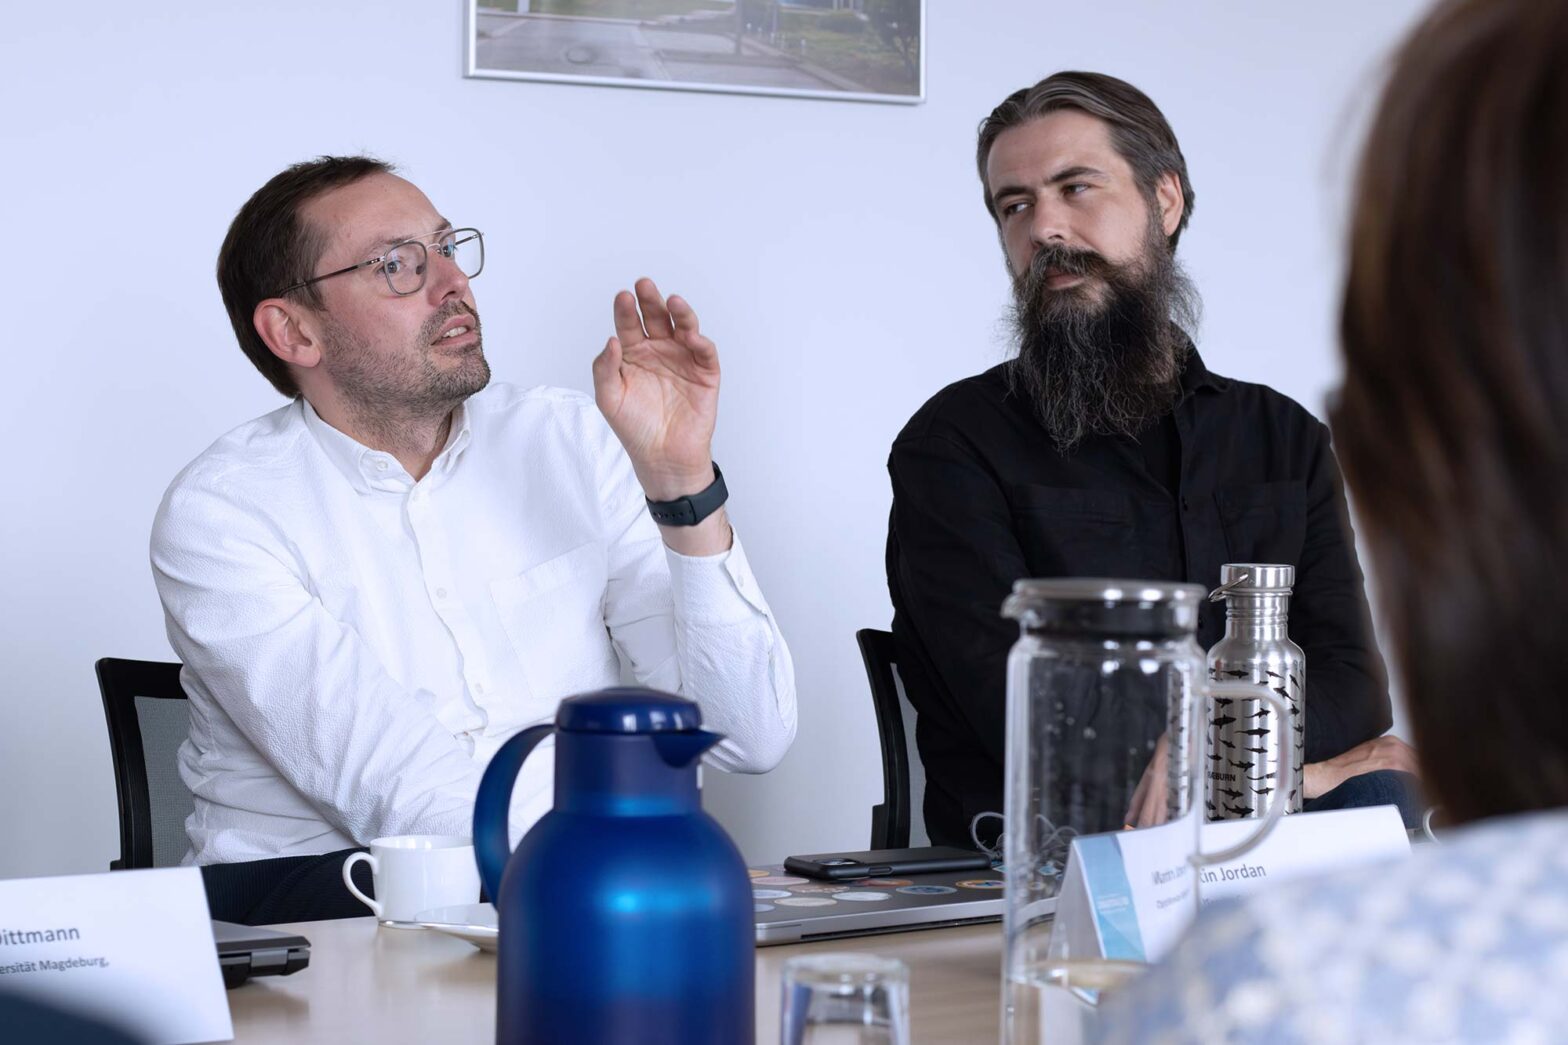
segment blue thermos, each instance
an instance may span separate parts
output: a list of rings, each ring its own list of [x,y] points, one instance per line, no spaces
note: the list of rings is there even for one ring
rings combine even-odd
[[[737,849],[720,825],[702,810],[697,776],[699,756],[722,737],[701,729],[700,710],[689,700],[641,688],[618,688],[565,699],[553,724],[525,729],[502,746],[484,772],[474,813],[474,841],[483,883],[499,912],[497,1043],[682,1043],[749,1043],[754,1037],[753,897],[746,868]],[[510,853],[507,816],[514,780],[528,754],[552,732],[555,736],[554,806]]]

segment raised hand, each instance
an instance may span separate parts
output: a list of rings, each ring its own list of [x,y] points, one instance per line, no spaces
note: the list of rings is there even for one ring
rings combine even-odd
[[[592,365],[596,402],[628,454],[646,495],[655,500],[670,500],[702,491],[713,481],[711,443],[716,421],[720,373],[716,345],[700,333],[697,315],[684,299],[673,295],[666,301],[650,278],[635,283],[635,295],[623,290],[616,295],[613,308],[615,333]]]

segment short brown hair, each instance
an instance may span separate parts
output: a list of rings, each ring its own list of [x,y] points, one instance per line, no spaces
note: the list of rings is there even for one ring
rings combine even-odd
[[[1109,124],[1112,144],[1128,163],[1146,199],[1153,199],[1158,178],[1169,171],[1177,175],[1183,197],[1183,211],[1176,229],[1166,239],[1173,254],[1181,233],[1187,225],[1196,199],[1180,146],[1165,116],[1145,93],[1125,81],[1100,73],[1063,71],[1013,93],[979,124],[977,162],[987,212],[997,218],[987,175],[988,156],[997,138],[1006,130],[1058,110],[1074,108]]]
[[[370,156],[323,156],[292,165],[269,180],[242,206],[230,226],[217,258],[217,278],[222,298],[241,349],[261,373],[285,396],[296,397],[300,392],[284,361],[271,352],[254,327],[253,316],[257,304],[292,284],[310,277],[325,247],[325,236],[302,219],[301,211],[308,202],[333,189],[375,174],[391,174],[393,166]],[[320,309],[323,303],[315,285],[295,290],[312,308]]]
[[[1561,633],[1568,611],[1568,135],[1568,4],[1535,0],[1451,0],[1437,7],[1401,48],[1365,146],[1356,187],[1341,327],[1346,376],[1331,421],[1344,472],[1364,526],[1394,659],[1401,671],[1426,784],[1454,821],[1568,805],[1568,715],[1563,708],[1568,646]]]

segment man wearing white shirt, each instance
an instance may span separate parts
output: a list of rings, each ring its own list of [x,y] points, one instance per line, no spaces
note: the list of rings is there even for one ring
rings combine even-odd
[[[469,834],[475,788],[491,754],[518,729],[552,718],[560,698],[617,683],[624,667],[641,683],[697,700],[707,726],[729,737],[708,758],[726,770],[762,773],[778,763],[794,737],[796,717],[791,657],[723,511],[724,482],[710,456],[720,379],[717,352],[688,304],[643,280],[614,299],[615,334],[593,364],[595,395],[490,384],[470,281],[484,265],[479,232],[454,228],[415,187],[369,157],[325,157],[286,169],[255,194],[235,218],[218,259],[219,285],[242,349],[291,403],[228,433],[176,476],[153,523],[151,561],[191,707],[191,735],[180,751],[180,773],[195,796],[187,861],[203,864],[330,852],[398,833]],[[532,757],[514,791],[513,829],[525,828],[549,808],[553,762]]]

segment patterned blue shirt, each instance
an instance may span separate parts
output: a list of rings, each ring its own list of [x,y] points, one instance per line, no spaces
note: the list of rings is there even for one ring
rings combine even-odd
[[[1168,957],[1104,1006],[1103,1041],[1121,1043],[1321,1043],[1479,1042],[1540,1043],[1568,1041],[1568,811],[1496,819],[1442,836],[1443,845],[1419,846],[1409,861],[1301,882],[1207,909]]]

